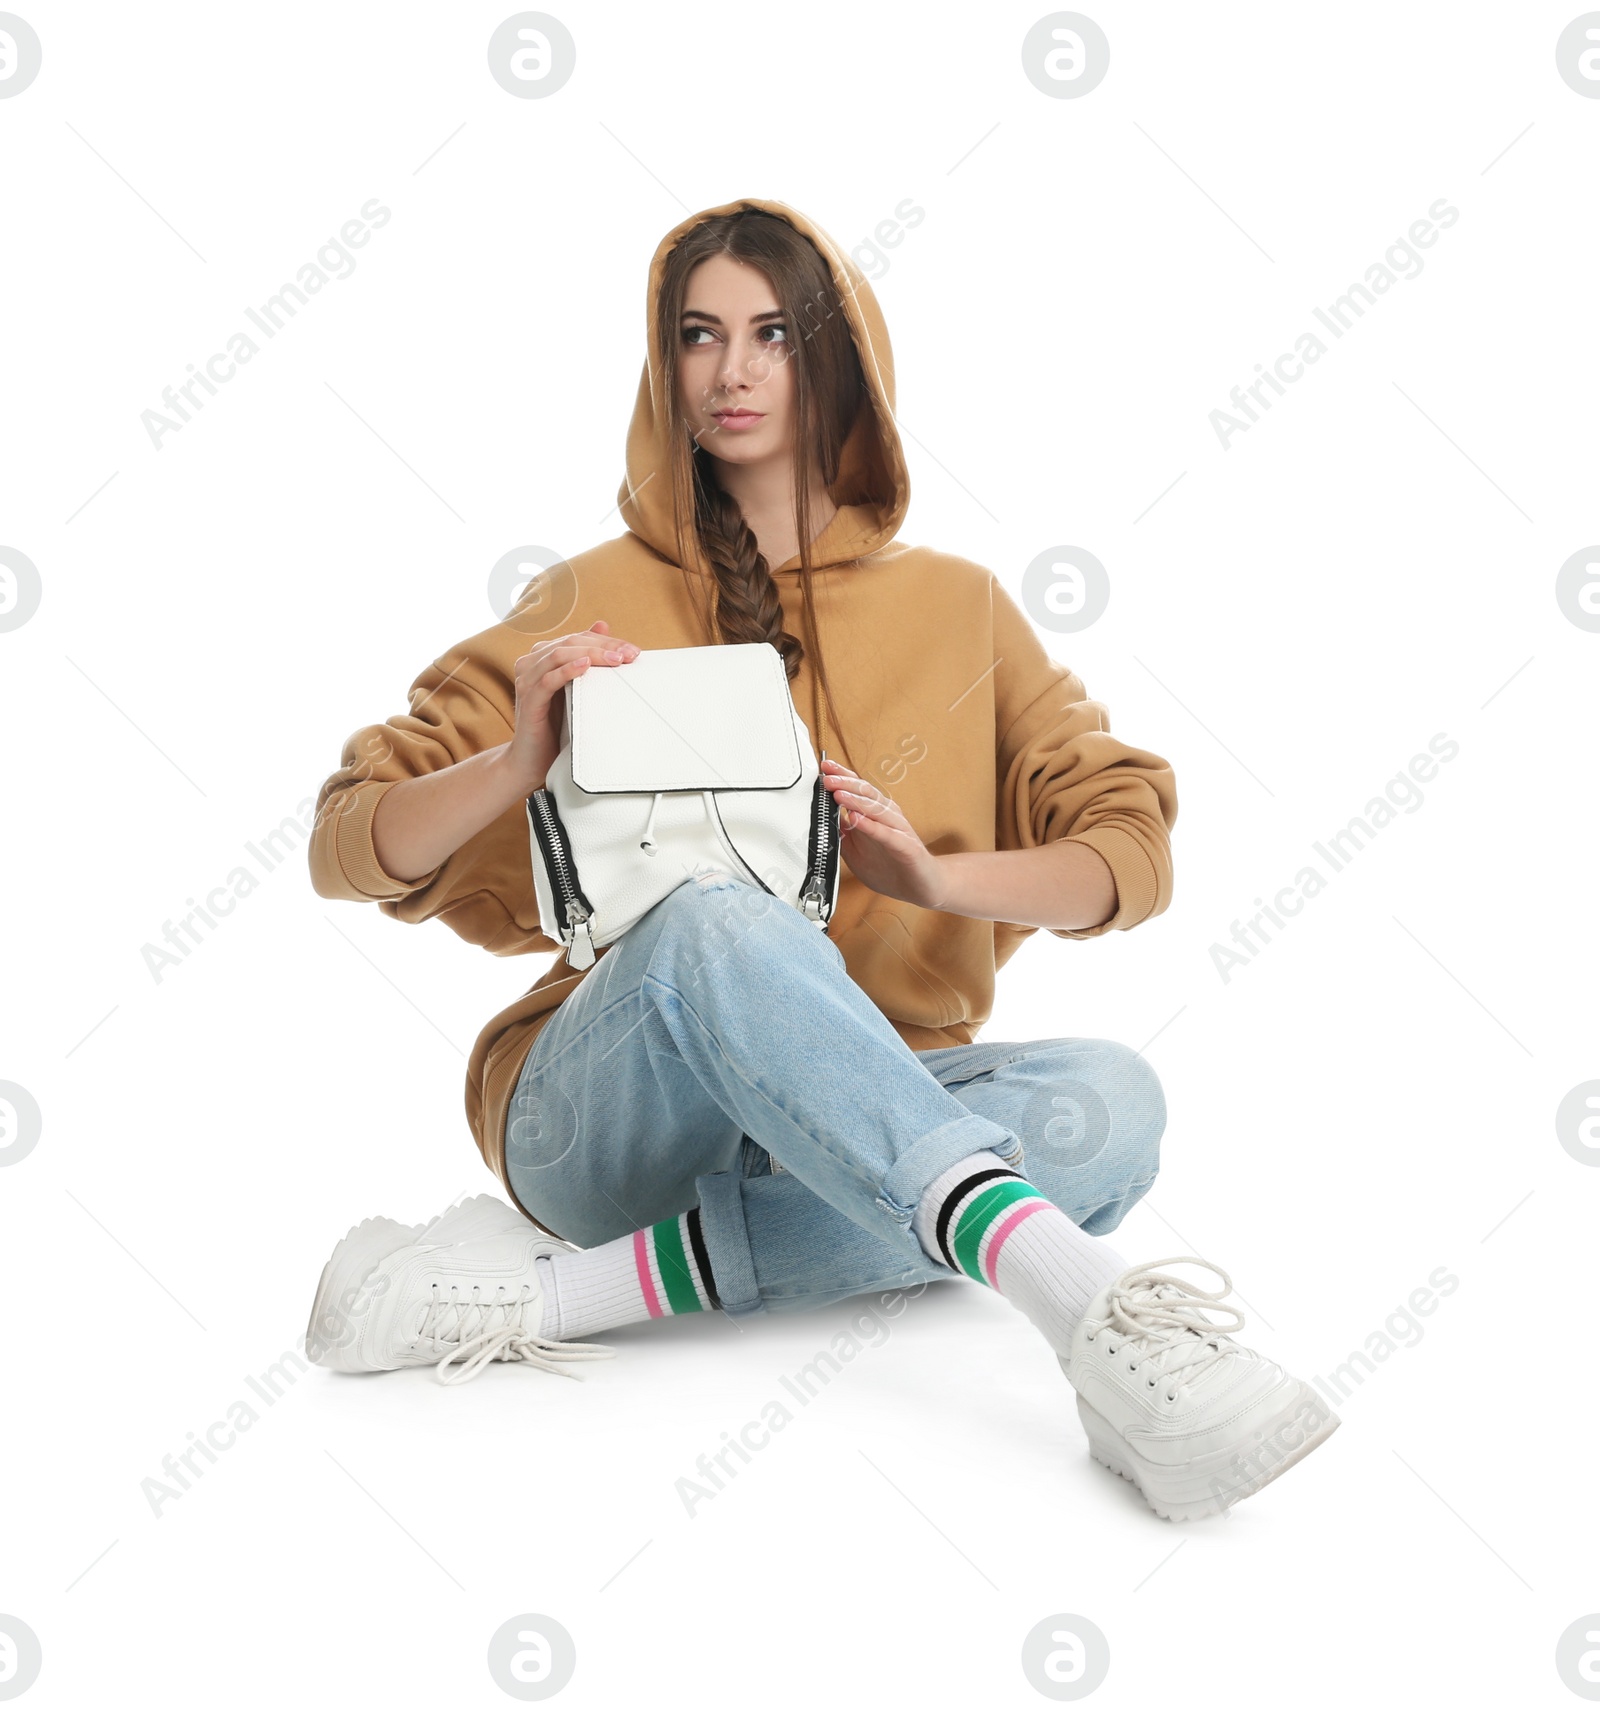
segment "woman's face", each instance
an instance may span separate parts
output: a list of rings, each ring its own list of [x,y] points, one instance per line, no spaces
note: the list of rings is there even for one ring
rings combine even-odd
[[[680,329],[679,369],[681,405],[696,442],[716,458],[739,465],[790,458],[795,376],[789,362],[794,331],[785,320],[768,276],[755,267],[723,253],[695,266],[688,278]]]

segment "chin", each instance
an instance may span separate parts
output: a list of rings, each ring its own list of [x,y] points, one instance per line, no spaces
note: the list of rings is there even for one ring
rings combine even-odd
[[[773,455],[774,447],[765,444],[766,436],[746,434],[736,438],[719,434],[702,443],[711,456],[723,462],[737,464],[769,458]],[[763,444],[751,444],[758,440]]]

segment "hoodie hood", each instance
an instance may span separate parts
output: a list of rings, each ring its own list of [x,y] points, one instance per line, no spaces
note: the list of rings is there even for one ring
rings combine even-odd
[[[656,334],[656,312],[666,261],[677,243],[692,227],[706,218],[752,208],[785,218],[814,243],[827,265],[843,305],[865,379],[866,390],[842,450],[838,477],[827,491],[839,511],[810,548],[817,568],[853,561],[885,547],[894,539],[909,505],[909,479],[894,416],[895,390],[891,345],[878,302],[862,270],[819,226],[783,203],[756,198],[743,198],[687,216],[661,239],[650,263],[646,299],[646,354],[627,439],[626,475],[618,494],[619,511],[626,527],[670,563],[678,563],[668,439],[676,415],[662,394],[663,362]],[[686,530],[693,562],[686,569],[711,575],[691,529]],[[772,572],[799,574],[798,554]]]

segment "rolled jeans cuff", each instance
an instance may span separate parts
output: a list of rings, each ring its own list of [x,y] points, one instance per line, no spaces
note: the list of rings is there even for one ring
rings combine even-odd
[[[759,1291],[743,1208],[740,1173],[725,1171],[696,1178],[695,1186],[699,1199],[701,1229],[707,1245],[718,1304],[725,1314],[737,1318],[761,1313],[765,1310]]]
[[[927,1187],[944,1172],[966,1157],[986,1151],[996,1153],[1010,1167],[1021,1168],[1022,1141],[1008,1129],[976,1113],[966,1113],[925,1134],[896,1160],[884,1177],[876,1204],[904,1227],[908,1227]]]

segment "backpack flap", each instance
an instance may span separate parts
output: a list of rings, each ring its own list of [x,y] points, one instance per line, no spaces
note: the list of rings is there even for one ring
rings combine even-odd
[[[645,650],[632,662],[590,670],[565,686],[572,783],[581,791],[592,794],[692,791],[784,790],[800,781],[804,768],[796,714],[781,654],[769,642]]]

